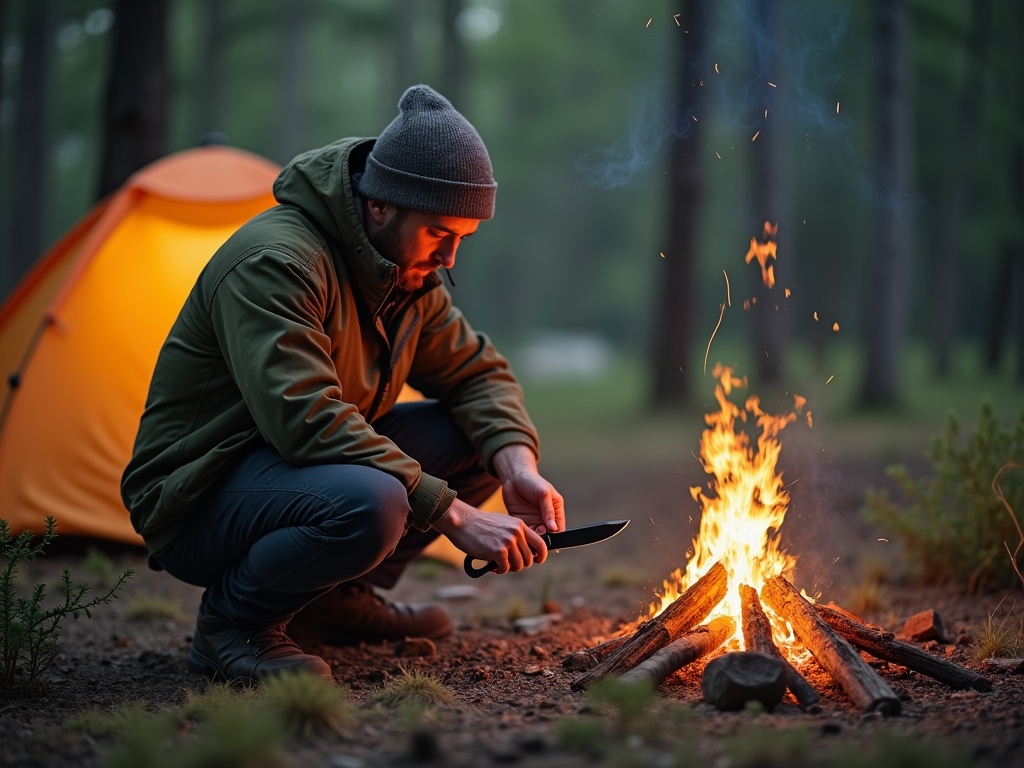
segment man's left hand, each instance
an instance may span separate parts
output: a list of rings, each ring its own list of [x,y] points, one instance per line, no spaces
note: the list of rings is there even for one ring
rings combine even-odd
[[[504,447],[495,454],[493,462],[502,484],[503,499],[509,514],[518,518],[539,534],[565,530],[564,502],[560,493],[538,473],[535,455],[529,447],[519,444],[513,444]]]

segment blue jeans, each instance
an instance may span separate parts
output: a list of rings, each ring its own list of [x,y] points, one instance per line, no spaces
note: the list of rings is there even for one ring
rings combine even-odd
[[[408,563],[439,534],[434,531],[422,532],[407,526],[410,511],[405,487],[395,477],[370,467],[344,464],[292,467],[273,448],[267,444],[241,457],[199,500],[182,531],[158,560],[171,576],[206,589],[204,600],[213,610],[241,626],[265,626],[287,620],[302,607],[341,582],[357,578],[385,589],[393,586]],[[475,450],[447,413],[434,401],[399,404],[372,424],[375,430],[393,440],[405,453],[418,460],[426,473],[445,479],[464,502],[477,507],[495,491],[500,483],[485,471]]]

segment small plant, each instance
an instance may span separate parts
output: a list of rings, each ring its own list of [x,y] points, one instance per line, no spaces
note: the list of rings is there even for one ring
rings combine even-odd
[[[645,586],[649,580],[645,573],[636,568],[623,565],[611,565],[602,571],[599,578],[601,586],[606,588],[627,587],[638,587]]]
[[[280,674],[264,682],[262,686],[267,706],[285,725],[290,734],[305,738],[330,735],[346,735],[358,724],[356,708],[349,700],[347,690],[307,672],[299,672],[291,674]]]
[[[163,596],[155,595],[137,595],[129,600],[123,612],[123,618],[129,621],[144,621],[169,620],[179,624],[189,624],[192,619],[180,602]]]
[[[507,605],[505,615],[508,621],[512,622],[530,615],[525,602],[521,596],[517,595],[511,598]]]
[[[45,520],[45,533],[37,544],[31,531],[24,531],[15,538],[11,533],[8,521],[0,519],[0,555],[4,561],[4,567],[0,574],[0,688],[12,688],[20,673],[28,683],[35,681],[51,664],[59,649],[60,622],[69,615],[76,619],[83,613],[91,618],[91,609],[114,599],[123,585],[135,572],[131,569],[125,570],[104,594],[87,600],[88,584],[73,582],[70,569],[65,567],[61,575],[63,602],[49,608],[43,608],[46,584],[37,584],[29,598],[17,598],[15,585],[20,562],[34,560],[56,537],[56,520],[50,515]]]
[[[588,699],[600,708],[611,708],[616,714],[616,731],[619,736],[624,736],[631,731],[634,725],[655,701],[655,688],[649,681],[630,683],[623,682],[616,678],[605,678],[593,686],[588,693]]]
[[[427,581],[433,581],[438,579],[444,573],[446,566],[436,560],[425,558],[418,561],[416,567],[417,578]]]
[[[255,706],[260,699],[260,689],[254,686],[225,683],[223,684],[211,684],[205,691],[187,690],[185,704],[177,710],[182,719],[198,722],[206,722],[217,712],[227,708],[242,709]]]
[[[67,719],[61,726],[65,732],[87,734],[94,737],[119,737],[124,735],[138,722],[138,718],[145,715],[146,702],[132,702],[124,705],[111,713],[104,712],[98,706],[78,713]]]
[[[1016,658],[1024,656],[1024,621],[1016,627],[1009,623],[1008,617],[997,620],[995,612],[988,614],[987,621],[980,633],[974,648],[974,654],[975,660],[980,661],[989,658]]]
[[[724,742],[723,748],[729,759],[729,764],[738,768],[753,766],[760,768],[769,768],[773,766],[788,766],[799,764],[810,748],[811,732],[809,727],[801,725],[791,728],[781,728],[765,726],[757,726],[740,733]]]
[[[994,415],[990,401],[981,404],[974,433],[961,442],[959,422],[953,414],[948,415],[945,433],[935,439],[926,455],[932,465],[933,475],[914,480],[902,465],[889,467],[887,473],[897,481],[907,505],[897,504],[890,500],[887,492],[867,489],[864,515],[867,521],[892,531],[902,541],[907,559],[926,581],[961,583],[973,591],[986,586],[1007,586],[1016,580],[1015,563],[1007,554],[1008,543],[1014,544],[1020,539],[1016,522],[1006,509],[1024,509],[1024,471],[1007,472],[999,482],[1006,504],[993,492],[993,479],[1008,462],[1024,465],[1024,412],[1011,428],[1001,427]]]
[[[413,672],[405,672],[401,677],[388,681],[383,690],[374,697],[376,702],[386,707],[396,709],[407,703],[418,704],[423,707],[442,706],[451,705],[455,700],[451,691],[430,674],[413,670]]]
[[[87,573],[94,577],[95,581],[104,588],[108,588],[116,582],[116,571],[113,561],[103,552],[95,546],[88,546],[83,566]]]
[[[604,724],[599,718],[567,718],[559,722],[557,728],[557,738],[562,747],[569,751],[596,756],[600,754],[600,746],[604,737]]]

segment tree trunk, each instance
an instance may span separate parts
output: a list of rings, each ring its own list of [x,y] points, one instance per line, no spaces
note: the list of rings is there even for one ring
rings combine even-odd
[[[908,323],[911,215],[903,206],[911,184],[912,153],[909,10],[906,0],[876,0],[876,150],[879,172],[879,198],[875,226],[875,248],[869,260],[868,280],[864,290],[864,317],[866,365],[860,401],[869,405],[894,406],[899,400],[899,371]]]
[[[983,73],[992,30],[992,0],[976,0],[970,5],[973,9],[973,21],[967,52],[967,69],[960,97],[956,143],[950,153],[952,169],[941,211],[942,234],[939,239],[937,253],[937,288],[933,305],[935,329],[935,370],[938,375],[945,376],[950,372],[952,349],[958,332],[960,277],[959,273],[963,243],[963,227],[971,181],[971,171],[977,160],[982,115]]]
[[[308,10],[306,0],[292,0],[283,5],[284,10],[281,70],[281,95],[278,113],[278,128],[275,153],[277,161],[283,164],[287,162],[302,149],[303,141],[302,135],[305,122],[303,110],[304,105],[305,37]]]
[[[441,85],[443,94],[460,112],[464,110],[463,95],[465,56],[464,46],[456,28],[456,21],[463,5],[462,0],[442,0],[442,22],[443,36]]]
[[[22,55],[16,95],[16,113],[12,141],[9,199],[9,242],[3,270],[3,296],[7,294],[41,255],[46,243],[46,213],[48,206],[48,188],[51,78],[54,30],[51,0],[34,0],[23,5]]]
[[[225,41],[224,26],[224,0],[205,0],[206,20],[206,35],[200,83],[200,95],[198,136],[202,137],[221,129],[222,70],[221,53]]]
[[[786,182],[783,138],[785,133],[781,111],[778,107],[778,89],[770,86],[766,82],[786,82],[785,73],[781,72],[782,58],[776,52],[784,48],[783,14],[784,10],[781,0],[760,0],[756,5],[756,33],[769,43],[757,65],[767,70],[759,73],[761,98],[768,115],[761,124],[760,131],[752,147],[752,203],[754,219],[751,223],[752,233],[760,238],[764,222],[769,220],[773,226],[787,220],[788,186]],[[780,381],[785,331],[783,279],[793,261],[792,244],[794,238],[783,235],[784,249],[780,254],[782,260],[773,264],[777,284],[773,289],[765,286],[759,269],[751,269],[752,296],[758,299],[749,311],[755,353],[762,383],[772,385]]]
[[[395,102],[397,102],[406,89],[415,84],[412,80],[414,76],[414,32],[419,2],[415,0],[403,0],[395,4],[395,32],[394,36],[395,56],[394,62],[395,88]]]
[[[1014,297],[1014,261],[1020,246],[1015,242],[1007,242],[1003,246],[994,269],[986,325],[984,359],[987,370],[993,373],[997,372],[1003,357],[1006,338],[1010,329],[1011,313]]]
[[[1015,273],[1017,317],[1016,328],[1016,376],[1018,383],[1024,384],[1024,242],[1018,237],[1016,244]],[[1018,137],[1015,142],[1011,168],[1011,186],[1013,191],[1016,215],[1019,226],[1024,226],[1024,140]],[[1016,30],[1015,47],[1017,55],[1018,77],[1018,115],[1024,115],[1024,9],[1019,6],[1016,9]]]
[[[670,146],[668,235],[663,270],[658,277],[657,309],[653,337],[654,404],[665,405],[682,402],[689,393],[690,353],[696,295],[694,287],[697,238],[696,225],[703,187],[700,162],[700,123],[692,120],[700,93],[699,80],[704,57],[709,0],[684,0],[676,42],[677,54],[675,127],[678,134]]]
[[[163,155],[166,150],[169,92],[169,78],[167,34],[168,0],[119,0],[115,5],[115,23],[112,58],[107,86],[103,160],[100,173],[99,193],[101,198],[121,186],[131,174]]]

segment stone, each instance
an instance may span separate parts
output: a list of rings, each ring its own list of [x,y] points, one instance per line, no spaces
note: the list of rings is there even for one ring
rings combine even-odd
[[[731,711],[742,710],[750,701],[756,701],[769,710],[781,702],[787,687],[787,671],[784,661],[759,652],[735,652],[726,654],[712,661],[706,666],[702,678],[702,689],[705,701],[721,710]]]
[[[902,635],[915,641],[922,642],[933,640],[943,641],[945,637],[941,618],[936,611],[930,609],[918,613],[907,619],[902,629]]]
[[[965,632],[960,634],[956,638],[956,645],[969,646],[973,644],[973,638]]]
[[[530,654],[536,656],[540,658],[546,658],[549,654],[542,646],[538,645],[533,645],[530,650]]]
[[[398,643],[395,655],[401,657],[416,657],[433,656],[437,655],[437,649],[435,644],[430,638],[411,638],[407,637]]]
[[[513,627],[516,632],[522,633],[528,635],[534,635],[549,628],[554,623],[561,621],[563,614],[553,613],[516,619],[513,623]]]
[[[561,614],[562,610],[560,604],[551,600],[543,602],[542,609],[542,614]]]
[[[435,593],[435,599],[446,601],[455,601],[472,600],[479,596],[480,590],[476,587],[472,585],[452,585],[439,588]]]
[[[537,665],[526,665],[522,670],[523,675],[532,676],[540,675],[543,671],[541,667]]]
[[[593,656],[585,651],[576,651],[569,654],[563,659],[562,664],[563,668],[569,671],[575,671],[580,672],[589,670],[597,664]]]

